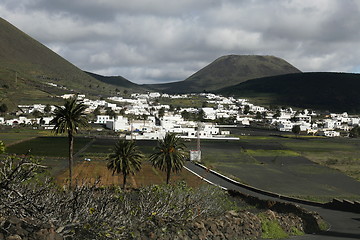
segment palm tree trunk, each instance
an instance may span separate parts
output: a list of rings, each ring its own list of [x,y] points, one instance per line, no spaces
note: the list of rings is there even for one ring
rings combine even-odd
[[[69,130],[68,134],[69,142],[69,177],[70,191],[72,188],[72,184],[73,168],[73,152],[74,138],[71,132]]]
[[[123,174],[123,191],[125,191],[126,182],[127,176],[126,174]]]
[[[166,184],[169,184],[170,179],[171,169],[169,168],[168,167],[167,172]]]

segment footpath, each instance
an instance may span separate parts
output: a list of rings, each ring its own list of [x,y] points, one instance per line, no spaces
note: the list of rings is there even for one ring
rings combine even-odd
[[[314,235],[307,234],[303,236],[293,237],[290,239],[299,240],[338,240],[360,239],[360,214],[358,213],[347,211],[343,211],[326,208],[323,205],[304,201],[300,201],[275,194],[268,194],[264,190],[264,193],[260,190],[253,189],[245,186],[225,177],[220,174],[191,162],[186,162],[185,168],[205,181],[209,183],[220,187],[227,190],[233,190],[256,197],[263,200],[281,201],[294,203],[310,211],[318,212],[326,222],[330,224],[330,228],[326,231],[323,231],[318,234]]]

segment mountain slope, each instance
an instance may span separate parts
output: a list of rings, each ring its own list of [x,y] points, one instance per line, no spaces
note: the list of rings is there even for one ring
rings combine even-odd
[[[166,84],[157,84],[149,85],[149,87],[166,92],[172,93],[183,92],[194,92],[213,91],[228,86],[232,86],[247,80],[256,78],[293,73],[299,73],[299,70],[282,59],[272,56],[244,55],[227,55],[219,58],[183,81]]]
[[[97,95],[107,96],[116,94],[115,87],[96,79],[78,68],[45,46],[18,29],[0,17],[0,101],[4,102],[13,108],[18,104],[39,103],[50,103],[56,101],[55,95],[61,94],[67,92],[78,92],[90,95],[99,96]],[[117,86],[118,90],[127,89],[127,87],[123,87]],[[62,88],[63,85],[66,89]]]
[[[247,98],[257,97],[265,95],[269,98],[267,104],[273,104],[325,110],[339,112],[346,111],[352,113],[360,113],[360,74],[344,73],[319,72],[317,73],[302,73],[277,76],[255,79],[238,84],[238,85],[221,89],[216,92],[225,95],[232,95]]]
[[[85,71],[85,73],[86,73],[92,77],[100,81],[114,86],[118,88],[123,88],[127,90],[130,89],[133,91],[140,92],[149,91],[146,88],[132,82],[121,76],[104,76],[97,74]]]

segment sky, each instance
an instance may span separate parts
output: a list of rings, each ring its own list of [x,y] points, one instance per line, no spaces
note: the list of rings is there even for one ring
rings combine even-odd
[[[83,70],[107,76],[122,76],[135,83],[163,83],[184,80],[219,57],[230,54],[243,55],[270,55],[282,58],[300,70],[306,72],[320,71],[333,72],[360,72],[360,1],[355,0],[176,0],[24,0],[0,0],[0,16]]]

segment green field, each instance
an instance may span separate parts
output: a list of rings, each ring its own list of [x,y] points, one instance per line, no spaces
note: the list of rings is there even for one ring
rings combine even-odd
[[[68,139],[65,137],[56,137],[39,137],[25,141],[23,141],[17,144],[12,145],[6,148],[6,153],[14,153],[18,154],[25,153],[29,150],[31,150],[31,154],[35,156],[48,157],[58,157],[63,158],[68,156]],[[89,138],[76,138],[74,144],[74,151],[75,153],[87,144],[91,139]]]
[[[360,140],[355,139],[297,138],[247,136],[239,141],[201,141],[202,160],[205,165],[239,181],[259,188],[287,195],[313,200],[326,201],[336,197],[360,200],[360,182],[356,180],[360,175],[360,152],[359,148]],[[19,142],[8,147],[6,152],[24,154],[30,149],[32,154],[44,158],[44,163],[52,167],[54,173],[58,173],[67,169],[67,137],[43,136]],[[85,158],[90,158],[95,161],[104,161],[112,150],[116,139],[102,138],[93,139],[82,137],[76,137],[75,144],[76,161],[81,161]],[[142,151],[148,156],[151,152],[157,141],[144,141],[136,141]],[[196,141],[186,142],[188,149],[196,149]],[[11,133],[2,133],[3,139],[10,139]],[[22,135],[27,138],[29,133],[23,132]],[[89,142],[90,144],[87,148],[83,149]],[[352,176],[351,178],[344,174]],[[79,152],[82,148],[84,151]]]
[[[6,146],[8,146],[26,140],[36,137],[43,136],[53,136],[53,132],[52,134],[51,131],[47,130],[45,131],[41,131],[36,129],[28,128],[13,128],[3,127],[0,131],[0,140],[3,141]]]
[[[360,161],[358,157],[360,153],[358,149],[359,140],[345,139],[311,138],[287,138],[271,136],[247,136],[236,142],[202,142],[202,158],[205,165],[239,181],[259,188],[287,195],[308,199],[322,201],[328,201],[335,197],[360,200],[360,182],[356,181],[360,176],[359,165]],[[352,178],[345,175],[349,174]],[[341,170],[344,174],[337,170]]]

